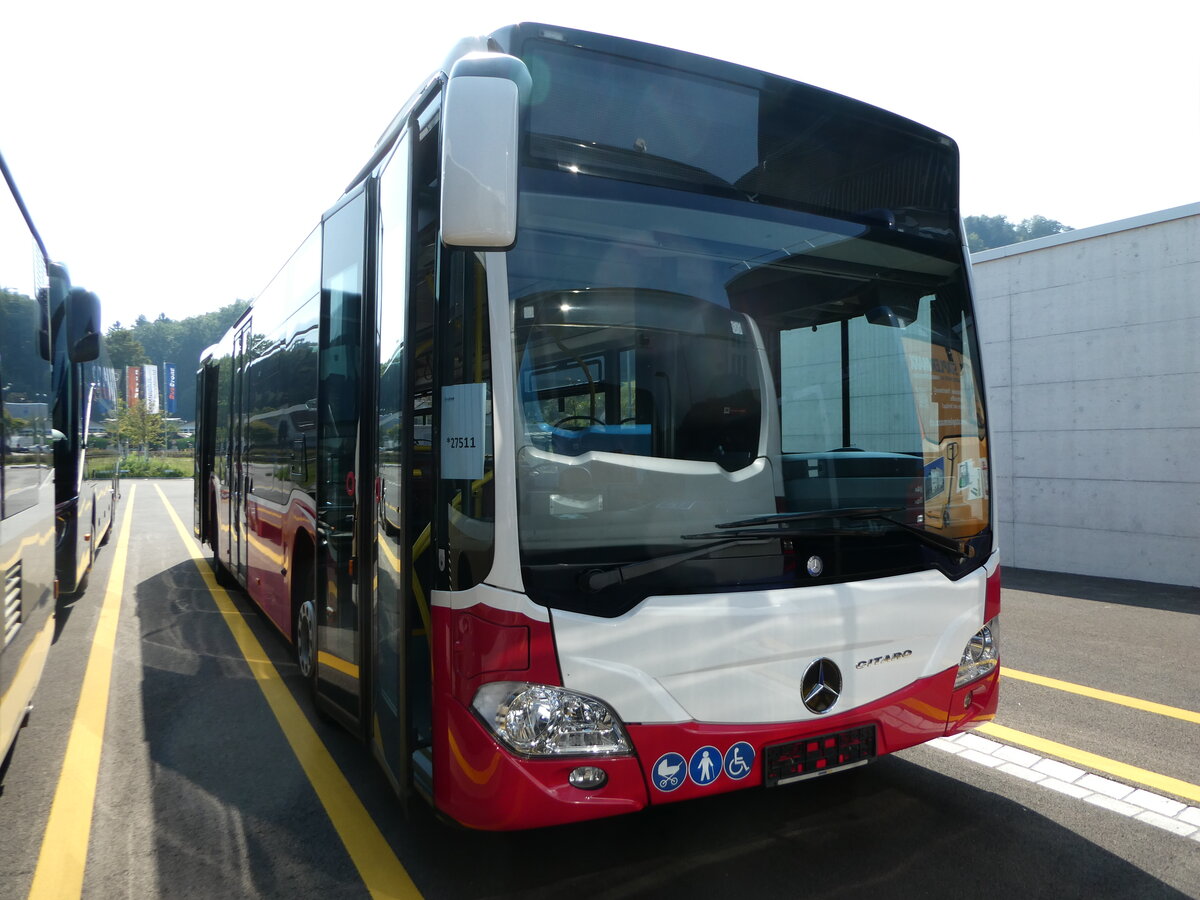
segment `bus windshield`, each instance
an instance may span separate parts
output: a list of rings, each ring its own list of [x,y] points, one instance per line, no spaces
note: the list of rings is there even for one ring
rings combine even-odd
[[[520,547],[526,588],[546,606],[616,616],[651,594],[750,590],[866,578],[936,568],[955,578],[977,567],[990,550],[987,446],[976,344],[960,250],[951,243],[886,227],[709,194],[531,168],[523,173],[519,240],[507,256],[516,367]]]

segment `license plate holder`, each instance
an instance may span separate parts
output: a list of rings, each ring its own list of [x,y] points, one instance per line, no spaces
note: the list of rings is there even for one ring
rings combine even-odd
[[[867,725],[815,737],[801,739],[764,747],[764,780],[767,787],[777,786],[820,776],[832,771],[864,765],[876,757],[876,725]]]

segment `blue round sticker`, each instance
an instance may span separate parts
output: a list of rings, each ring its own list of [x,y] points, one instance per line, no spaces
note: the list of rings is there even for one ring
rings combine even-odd
[[[691,780],[696,784],[702,786],[710,784],[720,776],[722,769],[722,756],[719,750],[711,746],[705,746],[695,751],[690,760],[688,770]]]
[[[668,752],[659,758],[651,771],[651,780],[655,787],[661,791],[668,792],[672,791],[679,787],[687,778],[686,761],[681,754],[674,752]]]
[[[756,755],[753,746],[744,741],[735,743],[726,752],[723,759],[725,774],[735,780],[739,780],[747,776],[750,772]]]

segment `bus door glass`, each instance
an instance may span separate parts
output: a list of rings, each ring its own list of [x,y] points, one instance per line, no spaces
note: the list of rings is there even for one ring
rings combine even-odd
[[[427,794],[432,793],[431,596],[435,583],[436,537],[433,533],[435,344],[434,337],[435,286],[439,274],[438,149],[440,97],[435,96],[415,116],[414,126],[401,140],[380,181],[379,389],[377,429],[376,499],[378,503],[376,604],[373,610],[375,667],[374,698],[375,753],[402,793],[411,783]]]
[[[244,581],[246,574],[247,548],[247,526],[246,507],[250,475],[247,456],[248,445],[246,380],[249,361],[249,344],[252,339],[252,320],[248,320],[235,337],[233,375],[233,408],[236,412],[233,418],[231,487],[232,515],[230,565],[233,572]]]
[[[401,576],[411,568],[405,561],[404,484],[411,457],[411,441],[407,441],[405,349],[410,218],[409,192],[410,138],[405,133],[380,179],[379,257],[380,279],[378,290],[377,337],[379,368],[376,468],[375,472],[377,575],[372,607],[374,668],[373,697],[375,754],[397,788],[408,781],[408,765],[404,745],[405,698],[401,688],[401,667],[406,632],[405,602],[408,592]]]
[[[317,491],[319,559],[318,566],[318,691],[356,723],[360,720],[362,664],[359,648],[361,625],[356,577],[360,550],[357,544],[358,507],[357,460],[363,383],[361,326],[363,305],[366,195],[361,192],[324,221],[319,359],[318,416],[318,478]]]
[[[217,386],[217,367],[215,363],[205,360],[196,373],[197,419],[195,434],[194,527],[197,539],[208,540],[216,547],[215,523],[213,519],[215,507],[210,498],[211,482],[214,470]],[[114,452],[114,472],[116,460]]]
[[[413,148],[411,199],[413,239],[411,246],[407,319],[408,357],[408,388],[406,397],[410,458],[405,526],[410,562],[410,578],[405,579],[407,627],[403,675],[410,756],[414,766],[414,781],[431,792],[433,725],[431,631],[433,591],[439,587],[435,562],[439,545],[434,523],[434,498],[436,482],[436,360],[435,307],[441,274],[439,152],[440,96],[418,113],[418,139]]]

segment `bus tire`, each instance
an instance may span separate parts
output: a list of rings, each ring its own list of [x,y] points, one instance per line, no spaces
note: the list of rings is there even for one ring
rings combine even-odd
[[[293,619],[292,636],[294,652],[300,673],[315,698],[318,644],[317,617],[314,566],[309,546],[306,541],[298,541],[293,562]]]
[[[306,599],[300,605],[297,612],[295,648],[297,661],[301,676],[309,683],[315,682],[316,672],[317,644],[316,608],[314,599]]]

